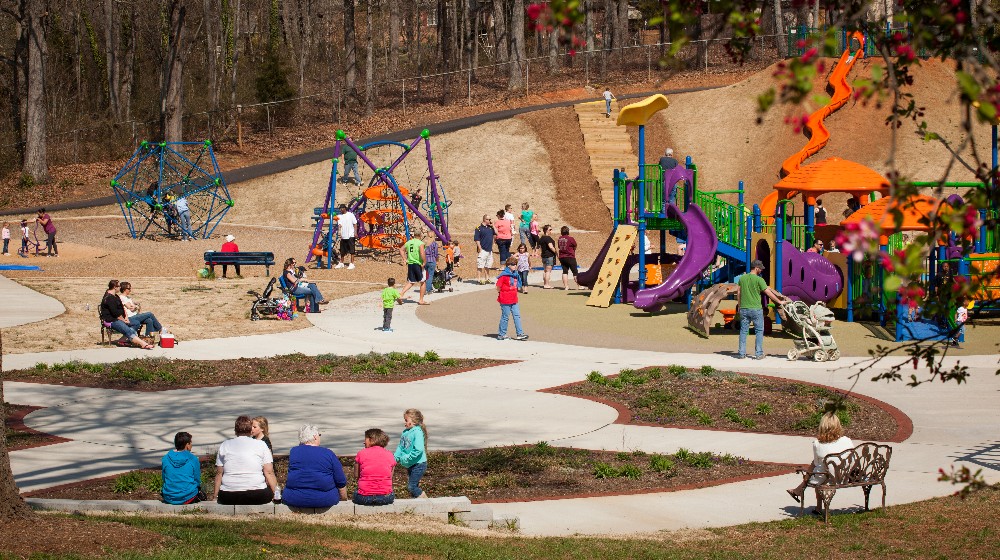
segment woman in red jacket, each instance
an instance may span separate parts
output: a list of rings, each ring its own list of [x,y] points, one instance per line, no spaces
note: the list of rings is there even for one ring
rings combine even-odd
[[[232,235],[226,235],[226,241],[222,246],[220,252],[239,252],[239,248],[235,241],[235,237]],[[242,278],[240,269],[240,265],[236,264],[234,266],[237,279],[238,278]],[[223,273],[221,278],[227,278],[227,273],[228,265],[223,264],[222,269]]]
[[[514,340],[524,340],[528,339],[522,328],[518,303],[518,292],[520,288],[520,279],[516,269],[518,261],[517,257],[509,257],[506,261],[506,266],[497,281],[496,286],[498,293],[498,301],[501,307],[501,316],[497,339],[501,341],[507,340],[508,314],[512,315],[517,335]]]

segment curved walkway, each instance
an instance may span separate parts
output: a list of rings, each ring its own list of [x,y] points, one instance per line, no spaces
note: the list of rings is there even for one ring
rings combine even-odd
[[[580,380],[594,369],[610,375],[625,367],[671,364],[733,368],[848,388],[851,360],[841,360],[834,371],[830,365],[771,358],[758,362],[737,362],[727,356],[593,348],[540,342],[497,341],[491,336],[458,333],[425,324],[416,316],[416,304],[397,308],[393,334],[372,330],[381,320],[375,293],[336,300],[324,314],[308,316],[316,327],[287,334],[187,342],[171,350],[138,351],[106,349],[5,356],[6,369],[70,360],[117,361],[140,355],[190,359],[216,359],[302,352],[307,354],[434,350],[443,356],[516,359],[522,362],[404,384],[331,383],[238,386],[141,393],[18,383],[4,385],[9,401],[48,407],[25,418],[29,427],[75,440],[66,443],[10,453],[15,475],[23,491],[156,464],[177,430],[192,431],[199,451],[210,452],[229,434],[229,419],[250,409],[271,418],[277,452],[287,451],[301,422],[318,422],[331,437],[329,445],[343,455],[356,453],[364,429],[377,424],[393,435],[401,430],[400,412],[411,405],[423,409],[437,449],[456,449],[546,440],[556,444],[599,449],[674,452],[678,447],[738,455],[757,460],[794,463],[808,461],[809,438],[804,437],[614,425],[617,414],[611,407],[576,398],[537,392],[541,389]],[[935,481],[938,469],[963,459],[973,470],[982,466],[989,482],[1000,481],[1000,410],[995,401],[1000,387],[995,356],[962,357],[973,373],[968,385],[935,385],[911,389],[899,384],[859,383],[858,391],[894,405],[910,416],[916,429],[909,440],[896,444],[887,485],[890,505],[950,494],[955,488]],[[798,510],[782,490],[794,483],[792,476],[745,481],[706,489],[641,495],[572,499],[524,503],[490,504],[498,514],[520,517],[522,529],[527,534],[552,535],[626,533],[717,526],[785,518]],[[862,504],[861,491],[840,491],[834,505],[838,510]],[[493,288],[458,284],[456,293]],[[495,307],[467,311],[496,314]]]
[[[30,289],[0,274],[0,329],[41,321],[60,315],[65,311],[65,307],[57,300]]]

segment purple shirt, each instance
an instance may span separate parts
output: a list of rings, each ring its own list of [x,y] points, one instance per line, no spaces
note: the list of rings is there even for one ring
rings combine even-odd
[[[40,219],[45,220],[43,227],[46,234],[52,234],[56,233],[56,228],[49,215],[50,214],[45,213]]]

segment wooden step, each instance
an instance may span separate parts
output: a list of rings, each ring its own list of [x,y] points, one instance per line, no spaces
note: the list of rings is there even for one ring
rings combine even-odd
[[[625,127],[616,126],[618,111],[618,103],[613,101],[611,118],[605,117],[605,102],[601,100],[592,102],[581,103],[573,106],[576,111],[590,161],[592,174],[599,184],[603,201],[609,209],[613,211],[614,199],[613,170],[624,166],[627,172],[635,175],[637,164],[637,156],[632,149],[630,137]]]

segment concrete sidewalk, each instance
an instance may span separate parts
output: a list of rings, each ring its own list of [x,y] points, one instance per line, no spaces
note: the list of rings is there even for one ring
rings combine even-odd
[[[326,443],[339,454],[353,455],[360,448],[364,429],[379,425],[395,438],[402,429],[401,411],[416,406],[424,412],[434,447],[441,450],[548,441],[554,444],[599,449],[674,452],[677,448],[724,453],[765,461],[806,463],[810,458],[810,438],[804,437],[615,425],[616,412],[609,407],[581,399],[537,392],[541,389],[584,379],[592,369],[609,375],[625,367],[677,364],[695,367],[705,365],[821,383],[844,389],[851,387],[854,360],[841,360],[834,365],[774,358],[751,362],[715,355],[614,350],[536,342],[497,341],[490,333],[464,334],[426,325],[417,318],[414,303],[397,308],[391,334],[373,330],[382,321],[368,294],[335,301],[324,314],[306,316],[316,327],[287,334],[187,342],[171,350],[139,351],[118,348],[5,356],[6,369],[77,359],[98,362],[159,355],[180,359],[217,359],[301,352],[307,354],[435,350],[443,357],[484,357],[521,360],[516,363],[404,384],[336,383],[254,385],[140,393],[7,382],[5,389],[10,402],[50,407],[27,416],[28,426],[75,441],[11,453],[16,478],[23,491],[157,464],[177,430],[193,432],[197,452],[212,452],[231,432],[231,420],[242,412],[269,416],[275,449],[282,453],[294,444],[297,428],[306,421],[322,426]],[[855,391],[890,403],[910,415],[916,430],[905,443],[896,443],[887,482],[889,503],[903,503],[953,493],[953,486],[935,482],[938,469],[958,462],[984,469],[988,481],[1000,482],[1000,410],[995,401],[1000,387],[995,356],[962,357],[973,373],[969,383],[913,387],[868,381],[874,372],[863,373]],[[671,493],[489,505],[498,513],[521,518],[522,532],[539,535],[602,534],[719,526],[786,518],[798,510],[783,490],[795,484],[795,477],[787,476]],[[861,491],[844,490],[834,500],[836,510],[862,503]],[[456,293],[493,288],[462,284]],[[499,314],[493,308],[468,312]]]
[[[45,320],[60,315],[65,311],[65,307],[55,299],[32,290],[0,274],[0,329]]]

